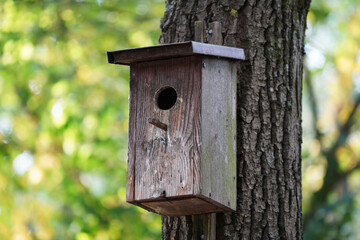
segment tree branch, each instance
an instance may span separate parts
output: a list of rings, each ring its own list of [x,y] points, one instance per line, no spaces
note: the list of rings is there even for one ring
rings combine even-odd
[[[357,110],[360,105],[360,95],[358,95],[353,108],[344,124],[339,127],[339,134],[337,139],[334,143],[330,148],[328,152],[330,152],[339,147],[343,145],[346,141],[349,135],[351,127],[353,126],[354,121],[354,117]]]
[[[312,82],[311,75],[310,77],[310,73],[307,68],[305,71],[305,82],[308,88],[309,99],[310,101],[310,105],[312,117],[312,126],[315,133],[315,137],[319,142],[322,150],[322,142],[321,140],[322,134],[318,128],[317,124],[318,122],[318,110],[317,101],[314,92],[314,88]]]
[[[328,194],[336,187],[337,183],[347,176],[353,171],[358,168],[358,165],[346,172],[340,172],[338,160],[336,154],[337,149],[343,145],[347,140],[350,133],[350,130],[354,123],[354,117],[356,112],[360,105],[360,95],[358,95],[355,101],[354,107],[348,116],[347,120],[339,127],[339,133],[338,137],[331,147],[323,153],[327,160],[327,167],[323,185],[321,189],[313,194],[311,199],[310,208],[304,216],[304,229],[309,221],[314,216],[316,211],[322,203],[326,201]]]

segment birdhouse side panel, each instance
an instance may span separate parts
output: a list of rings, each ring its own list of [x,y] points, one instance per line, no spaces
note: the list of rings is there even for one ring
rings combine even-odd
[[[135,198],[135,149],[136,145],[135,142],[136,136],[135,138],[136,132],[135,130],[136,126],[136,119],[137,115],[136,114],[137,98],[136,93],[137,93],[136,89],[137,87],[135,79],[136,74],[131,67],[130,70],[130,78],[129,109],[129,113],[128,136],[128,151],[127,168],[127,172],[126,195],[126,202],[134,202]]]
[[[201,162],[200,166],[201,182],[201,195],[223,205],[227,208],[234,210],[236,209],[236,66],[231,60],[206,57],[203,60],[202,76],[201,117],[201,138],[202,142],[201,149]]]
[[[134,174],[134,198],[137,202],[162,200],[174,197],[194,195],[194,179],[199,175],[194,172],[194,159],[194,125],[198,115],[200,106],[201,68],[201,60],[197,57],[183,57],[165,60],[139,63],[131,65],[131,92],[131,96],[136,98],[129,101],[134,101],[135,107],[134,112],[130,113],[133,117],[135,125],[128,132],[135,132],[134,136],[129,137],[130,150],[132,151],[133,163],[128,166],[132,168],[127,171]]]

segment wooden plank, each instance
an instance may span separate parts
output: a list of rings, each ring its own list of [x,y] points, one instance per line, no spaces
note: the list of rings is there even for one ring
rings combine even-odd
[[[231,61],[206,57],[203,59],[202,78],[201,115],[201,138],[202,142],[201,149],[200,174],[201,178],[200,183],[201,194],[236,211],[236,69]]]
[[[243,49],[239,48],[230,47],[217,45],[201,43],[196,42],[192,42],[194,54],[198,54],[202,55],[213,56],[217,57],[234,59],[241,60],[245,60],[245,54]]]
[[[207,216],[207,219],[208,217],[207,234],[205,235],[205,239],[210,240],[216,240],[216,213],[212,213]]]
[[[223,42],[222,33],[221,23],[216,21],[209,24],[208,37],[208,42],[211,44],[222,45]]]
[[[192,65],[190,69],[193,75],[193,78],[198,80],[199,84],[198,92],[194,96],[194,103],[193,105],[194,109],[193,122],[194,120],[193,129],[193,140],[194,142],[192,154],[193,154],[192,158],[193,164],[193,194],[196,195],[200,193],[200,172],[201,150],[201,102],[202,68],[201,63],[202,65],[202,58],[198,57],[199,63],[200,64]]]
[[[195,240],[201,239],[208,240],[216,240],[216,214],[214,213],[210,213],[212,214],[208,214],[198,215],[192,216],[193,226],[193,234],[192,239]]]
[[[201,239],[214,240],[216,239],[216,214],[212,213],[211,214],[197,215],[193,215],[193,240]],[[202,21],[201,24],[195,24],[195,41],[201,42],[205,42],[204,35],[204,25]],[[197,127],[194,131],[196,137],[197,135],[200,140],[201,138],[201,112],[200,110],[198,116],[200,121],[195,121],[195,126]],[[200,156],[201,148],[201,139],[200,141],[196,138],[196,142],[200,142],[196,148],[196,154]],[[200,192],[200,180],[195,183],[199,183],[194,185],[194,192]],[[214,42],[215,38],[216,37],[212,36],[210,42],[210,43],[222,45],[222,42]],[[215,33],[216,34],[221,36],[221,27],[220,30]],[[198,171],[200,170],[199,165],[194,165],[198,168],[195,169]],[[222,207],[224,206],[220,206],[225,210],[227,210]],[[218,30],[218,25],[216,29]],[[199,175],[200,177],[200,172]]]
[[[197,197],[204,200],[205,201],[210,203],[224,210],[222,211],[224,212],[230,212],[234,210],[228,207],[228,206],[214,200],[214,199],[207,197],[202,194],[196,194],[198,195],[194,195]]]
[[[222,209],[203,200],[198,198],[188,198],[186,199],[168,199],[161,201],[157,201],[141,202],[141,205],[151,209],[156,213],[166,216],[180,216],[193,215],[194,213],[198,214],[202,214],[210,212],[222,212]]]
[[[137,113],[136,109],[137,103],[137,99],[138,99],[136,95],[137,91],[136,92],[137,86],[136,71],[136,67],[132,66],[130,68],[130,87],[129,100],[130,98],[129,107],[129,122],[128,127],[129,131],[128,138],[128,149],[127,172],[126,195],[126,202],[132,202],[136,199],[134,197],[135,181],[135,166],[136,156],[135,152],[136,146],[135,135]]]
[[[196,42],[204,42],[204,22],[202,21],[196,21],[194,25],[194,32],[195,30],[194,39]]]
[[[136,66],[136,125],[135,129],[129,129],[129,132],[133,131],[136,132],[135,141],[136,145],[135,154],[135,200],[138,201],[150,200],[154,201],[169,197],[188,195],[193,195],[194,175],[194,135],[193,131],[194,127],[194,112],[195,106],[199,104],[200,99],[199,94],[201,81],[199,76],[188,70],[194,68],[201,69],[201,59],[196,57],[185,57],[151,62],[137,63]],[[165,87],[171,87],[175,89],[177,94],[177,100],[174,106],[168,110],[161,110],[156,103],[156,96],[159,90]],[[149,119],[156,119],[160,122],[167,125],[167,131],[164,130],[149,123]]]
[[[115,51],[108,51],[107,54],[109,63],[126,65],[130,65],[132,63],[139,62],[150,61],[158,59],[166,59],[178,57],[200,55],[206,55],[232,59],[245,60],[244,49],[223,46],[190,41],[190,42],[167,44],[147,47],[130,49],[121,50]]]

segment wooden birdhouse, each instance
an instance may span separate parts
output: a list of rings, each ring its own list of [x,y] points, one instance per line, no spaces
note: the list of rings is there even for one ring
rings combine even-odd
[[[128,202],[162,215],[171,216],[189,215],[236,210],[236,71],[235,60],[244,59],[243,49],[193,42],[180,43],[108,52],[108,63],[130,65],[130,100],[127,184],[127,193],[126,198]]]

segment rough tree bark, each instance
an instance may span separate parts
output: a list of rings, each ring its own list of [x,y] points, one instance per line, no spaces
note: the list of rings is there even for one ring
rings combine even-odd
[[[302,133],[301,124],[301,104],[304,44],[306,21],[310,0],[167,0],[165,13],[161,23],[162,34],[160,38],[161,43],[181,42],[194,39],[194,22],[202,20],[207,28],[211,22],[217,21],[222,24],[223,45],[245,48],[248,60],[239,64],[238,69],[237,144],[238,187],[237,192],[237,213],[217,214],[216,229],[216,239],[302,239],[301,152]],[[191,216],[177,218],[163,217],[163,239],[197,239],[199,236],[193,236],[193,225]]]

